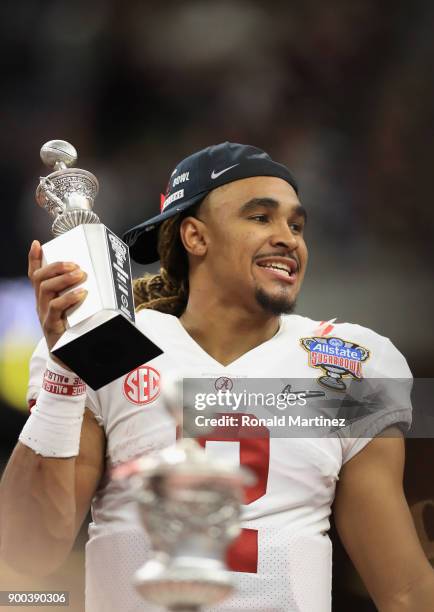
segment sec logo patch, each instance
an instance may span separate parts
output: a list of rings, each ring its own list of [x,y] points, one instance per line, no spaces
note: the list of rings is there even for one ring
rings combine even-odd
[[[155,369],[150,366],[142,365],[129,373],[124,380],[123,388],[124,394],[128,401],[137,405],[145,405],[155,400],[160,395],[160,373]]]

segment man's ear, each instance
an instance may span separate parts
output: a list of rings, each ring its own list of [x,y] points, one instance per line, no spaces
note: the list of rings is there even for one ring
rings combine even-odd
[[[189,216],[182,220],[180,227],[180,236],[184,247],[189,254],[197,256],[202,256],[206,254],[208,242],[208,237],[205,223],[197,218]]]

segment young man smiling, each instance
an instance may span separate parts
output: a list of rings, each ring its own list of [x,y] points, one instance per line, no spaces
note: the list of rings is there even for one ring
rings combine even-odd
[[[146,335],[163,349],[163,354],[96,392],[58,399],[43,386],[44,370],[70,378],[72,373],[50,359],[49,350],[64,330],[63,312],[86,297],[81,293],[59,293],[83,280],[83,272],[64,262],[42,267],[40,244],[33,243],[29,256],[29,274],[36,291],[38,310],[45,337],[32,358],[29,397],[38,400],[7,468],[2,482],[1,549],[3,556],[22,571],[51,571],[65,558],[92,500],[93,519],[86,554],[86,600],[88,612],[147,609],[131,587],[130,577],[149,554],[149,546],[136,516],[135,505],[118,483],[102,477],[106,469],[144,453],[155,452],[175,441],[175,426],[166,413],[160,389],[171,374],[224,379],[232,384],[245,378],[294,379],[309,379],[309,384],[335,398],[362,377],[381,381],[412,378],[406,361],[387,338],[354,324],[324,324],[292,313],[304,277],[308,257],[304,234],[306,215],[298,199],[297,186],[289,170],[255,147],[226,142],[197,152],[179,163],[172,174],[160,214],[125,233],[134,259],[143,264],[161,260],[160,274],[136,280],[137,324]],[[247,490],[243,512],[243,534],[230,560],[239,588],[236,594],[214,610],[262,612],[328,612],[331,608],[331,544],[327,534],[332,501],[339,535],[381,612],[431,612],[434,608],[434,574],[418,542],[402,489],[404,442],[398,430],[410,424],[408,385],[369,420],[362,436],[290,437],[239,440],[236,456],[256,474],[258,482]],[[212,455],[234,457],[232,443],[214,441],[204,448]],[[24,546],[22,534],[31,524],[33,529]],[[388,430],[391,437],[375,437]]]
[[[190,287],[188,304],[180,319],[184,327],[199,344],[220,363],[226,365],[244,353],[271,338],[279,329],[281,314],[292,312],[304,275],[307,263],[307,250],[304,238],[305,213],[292,187],[283,179],[265,176],[248,178],[225,185],[212,191],[205,199],[198,216],[185,219],[180,230],[183,243],[189,255]],[[211,313],[209,317],[198,319],[198,311]],[[266,197],[257,197],[257,194],[273,194]],[[216,292],[216,287],[225,288]]]

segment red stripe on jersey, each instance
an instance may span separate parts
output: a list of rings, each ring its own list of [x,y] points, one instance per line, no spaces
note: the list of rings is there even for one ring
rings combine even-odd
[[[321,336],[325,336],[331,333],[334,328],[334,326],[333,325],[329,325],[323,329],[321,335]]]
[[[226,555],[226,562],[230,571],[253,573],[257,573],[258,555],[258,531],[251,529],[242,529],[240,536],[229,546]]]
[[[315,331],[313,333],[314,336],[323,337],[331,333],[333,330],[335,326],[327,321],[321,321],[319,325]]]

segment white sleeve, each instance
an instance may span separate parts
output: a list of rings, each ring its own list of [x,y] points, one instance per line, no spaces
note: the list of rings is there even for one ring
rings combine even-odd
[[[38,343],[31,357],[29,367],[29,380],[26,398],[29,405],[31,404],[32,400],[36,400],[42,385],[44,372],[46,368],[46,364],[49,353],[44,337]],[[87,391],[86,405],[92,412],[99,425],[103,427],[103,420],[101,406],[96,392],[88,386]]]
[[[360,403],[363,407],[362,414],[352,419],[349,425],[339,432],[342,449],[342,463],[347,462],[359,452],[374,438],[387,428],[395,425],[404,432],[410,428],[412,419],[411,393],[413,381],[412,374],[404,357],[396,348],[388,338],[382,338],[383,349],[378,357],[378,365],[372,376],[368,374],[367,378],[361,381],[355,381],[350,385],[349,392],[359,396]]]

